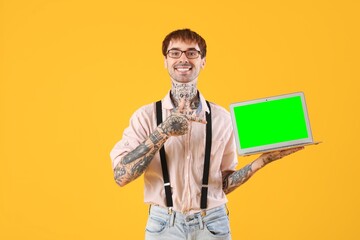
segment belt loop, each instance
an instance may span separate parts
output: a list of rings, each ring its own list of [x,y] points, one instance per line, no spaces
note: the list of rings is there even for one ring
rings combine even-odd
[[[170,220],[169,223],[169,227],[173,227],[174,226],[175,218],[175,211],[173,211],[171,207],[169,207],[168,212]]]
[[[229,210],[227,204],[225,204],[226,211],[228,218],[229,216]]]
[[[198,218],[200,230],[203,230],[204,228],[204,223],[202,214],[198,214]]]

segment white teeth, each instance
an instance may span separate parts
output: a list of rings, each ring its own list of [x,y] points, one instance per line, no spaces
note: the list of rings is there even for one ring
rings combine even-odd
[[[175,69],[181,72],[189,71],[191,69],[189,68],[177,68]]]
[[[177,70],[182,72],[189,71],[189,69],[177,69]]]

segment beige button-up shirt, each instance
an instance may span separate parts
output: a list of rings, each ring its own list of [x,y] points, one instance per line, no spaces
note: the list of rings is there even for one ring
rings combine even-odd
[[[201,123],[191,122],[188,133],[184,135],[175,137],[170,137],[165,143],[165,149],[172,192],[173,204],[173,210],[185,213],[194,213],[200,211],[200,202],[203,172],[205,148],[206,125]],[[227,202],[227,198],[222,188],[223,176],[234,171],[237,164],[237,157],[234,136],[229,112],[216,104],[210,103],[212,116],[212,142],[208,190],[208,209],[219,206]],[[142,107],[135,112],[131,118],[129,127],[125,129],[121,140],[115,145],[110,154],[113,166],[114,169],[122,157],[137,147],[141,143],[154,131],[157,126],[155,104],[153,103]],[[155,204],[166,208],[166,200],[159,151],[154,157],[144,174],[144,199],[145,203]],[[168,93],[162,101],[163,121],[169,116],[174,106]],[[210,111],[203,96],[199,93],[200,99],[200,105],[198,111],[201,117],[205,118],[205,113]]]

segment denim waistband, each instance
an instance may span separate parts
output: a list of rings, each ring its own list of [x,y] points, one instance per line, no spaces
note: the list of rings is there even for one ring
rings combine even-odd
[[[226,216],[228,215],[228,211],[226,206],[225,204],[218,207],[212,208],[213,209],[204,210],[206,214],[202,214],[202,212],[198,212],[193,214],[184,214],[180,212],[176,211],[172,211],[172,213],[169,213],[168,209],[166,208],[155,205],[151,205],[149,211],[150,215],[156,215],[164,218],[168,217],[173,218],[178,222],[183,222],[185,223],[190,222],[194,220],[201,220],[205,222],[209,221],[215,217],[216,218],[220,216]]]

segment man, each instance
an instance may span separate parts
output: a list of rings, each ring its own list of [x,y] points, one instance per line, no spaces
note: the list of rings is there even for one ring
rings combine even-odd
[[[264,154],[250,164],[235,172],[237,159],[234,136],[229,113],[223,108],[213,103],[208,103],[197,89],[197,82],[200,71],[205,67],[206,59],[206,42],[200,35],[188,29],[182,29],[169,33],[163,41],[162,50],[164,56],[165,66],[169,73],[172,84],[171,90],[160,103],[147,105],[137,110],[131,118],[130,125],[124,132],[122,140],[116,144],[111,153],[113,164],[115,180],[121,187],[137,178],[144,173],[145,191],[145,202],[150,204],[149,216],[146,228],[146,239],[231,239],[227,210],[225,205],[227,201],[226,195],[235,189],[251,177],[255,172],[269,163],[297,151],[303,148],[297,148]],[[164,146],[164,150],[159,150]]]

